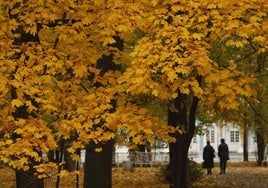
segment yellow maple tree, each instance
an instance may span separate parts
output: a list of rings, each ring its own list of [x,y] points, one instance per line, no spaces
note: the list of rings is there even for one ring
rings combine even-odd
[[[254,92],[249,85],[254,82],[254,77],[240,71],[231,58],[225,66],[211,58],[211,42],[217,41],[237,49],[253,45],[255,50],[251,55],[257,56],[267,51],[267,4],[265,0],[255,0],[242,2],[213,0],[206,1],[148,0],[92,0],[88,1],[74,0],[57,1],[53,0],[33,0],[19,1],[15,0],[5,1],[1,0],[0,21],[0,82],[0,107],[0,159],[16,170],[26,170],[30,168],[33,160],[41,164],[41,153],[56,149],[58,139],[71,141],[68,150],[77,159],[77,151],[90,143],[104,143],[114,138],[119,128],[127,131],[135,144],[142,144],[146,141],[152,141],[153,136],[161,137],[172,141],[170,131],[181,132],[181,125],[176,127],[167,127],[163,121],[153,116],[145,109],[129,102],[129,96],[144,93],[150,94],[162,100],[172,101],[181,96],[187,96],[189,101],[199,100],[209,106],[216,106],[222,109],[239,107],[241,96],[252,97]],[[129,44],[123,51],[119,41]],[[43,173],[44,166],[34,167]],[[50,117],[54,122],[48,123],[45,117]],[[137,31],[142,32],[142,36],[134,36]],[[98,146],[96,151],[102,151]],[[18,150],[23,146],[25,150]]]
[[[122,92],[117,80],[122,74],[121,70],[110,70],[109,65],[105,58],[112,56],[115,66],[124,64],[126,59],[130,60],[127,55],[116,47],[118,40],[129,40],[133,35],[133,31],[139,28],[146,28],[150,20],[144,20],[143,14],[149,7],[143,5],[147,2],[134,3],[130,1],[100,1],[95,0],[86,2],[69,0],[63,1],[45,0],[47,1],[34,0],[20,1],[12,0],[10,1],[1,1],[0,28],[0,44],[1,50],[0,61],[1,95],[0,130],[1,134],[0,143],[1,147],[0,154],[0,160],[17,171],[35,171],[42,179],[46,169],[50,169],[50,162],[46,167],[43,163],[41,154],[57,148],[57,141],[61,139],[71,141],[67,151],[72,154],[74,159],[78,159],[77,151],[83,148],[91,142],[96,143],[102,143],[113,139],[118,129],[127,129],[137,144],[151,139],[155,132],[160,136],[166,137],[169,129],[159,120],[135,105],[129,105],[121,99],[126,94]],[[116,111],[112,113],[114,100],[118,101]],[[46,120],[52,118],[52,123]],[[98,147],[97,152],[102,150]]]
[[[218,110],[236,109],[244,102],[243,97],[252,98],[257,94],[253,86],[256,82],[254,74],[247,72],[242,72],[240,68],[236,63],[237,57],[227,57],[224,62],[218,61],[213,58],[213,42],[216,41],[227,48],[231,48],[237,52],[242,49],[247,52],[246,57],[250,56],[256,60],[259,55],[267,53],[267,33],[265,28],[267,27],[267,9],[268,3],[264,1],[248,1],[238,2],[229,0],[225,1],[167,1],[151,1],[151,9],[147,14],[148,18],[151,22],[145,31],[147,34],[138,41],[131,54],[133,59],[119,82],[123,84],[123,89],[133,95],[144,93],[149,93],[161,99],[169,100],[174,103],[170,106],[169,121],[170,125],[175,127],[179,126],[184,128],[186,134],[175,135],[177,140],[174,144],[170,144],[171,176],[171,183],[173,187],[186,187],[186,182],[185,171],[178,171],[178,169],[186,169],[187,156],[189,145],[195,129],[195,113],[199,103]]]

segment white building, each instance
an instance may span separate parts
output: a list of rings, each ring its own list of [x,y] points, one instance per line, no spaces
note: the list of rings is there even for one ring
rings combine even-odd
[[[202,160],[203,147],[204,148],[208,139],[217,153],[218,147],[220,143],[221,138],[224,138],[226,143],[228,144],[229,150],[232,155],[240,154],[244,153],[243,152],[243,146],[244,142],[243,138],[243,131],[244,131],[241,127],[230,124],[225,124],[225,125],[217,123],[213,123],[212,125],[207,128],[207,131],[205,135],[196,135],[192,140],[189,151],[189,155],[192,155],[195,160],[200,161]],[[254,156],[257,151],[257,146],[256,139],[255,135],[253,131],[248,131],[248,137],[247,135],[248,143],[248,151],[250,154],[249,158],[250,157],[256,157]]]
[[[189,158],[191,158],[197,162],[202,162],[203,149],[207,142],[208,139],[213,147],[214,147],[216,154],[215,162],[218,162],[219,158],[217,157],[218,147],[220,143],[221,138],[225,138],[225,141],[228,145],[230,153],[230,161],[233,162],[243,161],[243,143],[244,145],[243,136],[244,133],[241,127],[230,124],[224,124],[214,123],[207,128],[206,134],[202,135],[196,135],[192,140],[189,150]],[[169,160],[169,148],[165,148],[160,150],[152,150],[152,153],[143,152],[135,153],[136,160],[135,161],[138,165],[167,164]],[[248,131],[248,135],[247,137],[248,143],[249,161],[257,161],[257,146],[255,133],[252,131]],[[115,151],[114,158],[114,163],[117,164],[121,163],[125,161],[129,161],[131,157],[127,147],[125,146],[117,146]],[[85,159],[85,151],[82,151],[81,156],[81,162],[84,163]],[[268,156],[268,144],[265,155],[265,161]]]

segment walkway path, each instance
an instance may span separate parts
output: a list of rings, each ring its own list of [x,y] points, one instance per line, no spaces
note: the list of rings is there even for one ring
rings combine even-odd
[[[216,187],[223,188],[268,188],[268,167],[228,167],[227,169],[227,173],[224,175],[219,175],[219,170],[218,168],[214,168],[214,175],[207,176],[207,175],[199,182],[195,184],[194,188],[218,188]]]

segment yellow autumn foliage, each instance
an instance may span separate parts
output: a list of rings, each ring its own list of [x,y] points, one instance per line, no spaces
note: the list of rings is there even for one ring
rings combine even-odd
[[[177,97],[178,92],[191,96],[196,96],[209,106],[217,106],[223,109],[230,108],[237,108],[241,102],[240,97],[250,97],[254,95],[251,85],[254,81],[254,77],[241,72],[230,62],[227,67],[222,67],[210,58],[211,41],[218,41],[235,48],[243,48],[252,43],[257,46],[255,56],[267,52],[267,13],[268,5],[265,0],[257,0],[237,2],[232,0],[185,1],[171,0],[126,0],[104,0],[81,1],[68,0],[62,1],[44,0],[8,1],[0,0],[1,9],[0,14],[0,97],[0,160],[15,169],[28,169],[32,159],[41,163],[40,153],[56,149],[58,139],[72,140],[68,151],[74,154],[91,141],[97,143],[104,142],[114,138],[117,132],[126,131],[136,144],[142,144],[157,137],[170,141],[174,140],[169,133],[182,131],[177,127],[172,130],[161,120],[145,109],[128,101],[129,96],[144,93],[151,94],[162,100],[170,100]],[[112,55],[115,65],[121,66],[122,70],[101,70],[99,62]],[[117,48],[118,38],[125,41],[128,50],[122,51]],[[143,32],[131,46],[127,46],[137,30]],[[52,118],[53,122],[48,122],[44,117]],[[20,109],[24,109],[24,114],[17,114]],[[197,78],[202,77],[202,84]],[[37,171],[42,172],[41,166]]]

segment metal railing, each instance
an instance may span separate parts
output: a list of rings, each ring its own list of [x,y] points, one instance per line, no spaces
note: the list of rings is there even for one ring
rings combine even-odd
[[[138,166],[151,166],[168,164],[169,162],[169,153],[161,152],[128,152],[124,153],[114,153],[113,160],[113,164],[117,166],[118,166],[124,162],[127,161],[132,163],[133,165]]]
[[[117,152],[113,154],[113,165],[118,166],[120,166],[122,163],[127,161],[136,166],[148,166],[165,165],[169,163],[169,153],[165,152],[123,152],[125,153],[119,152],[121,153]],[[242,162],[243,160],[243,154],[241,153],[230,153],[230,162]],[[188,155],[189,159],[193,160],[199,163],[203,161],[201,153],[189,153]],[[257,160],[256,155],[255,153],[249,153],[249,161],[255,161]],[[216,153],[216,156],[214,160],[215,162],[219,162],[219,159]]]

